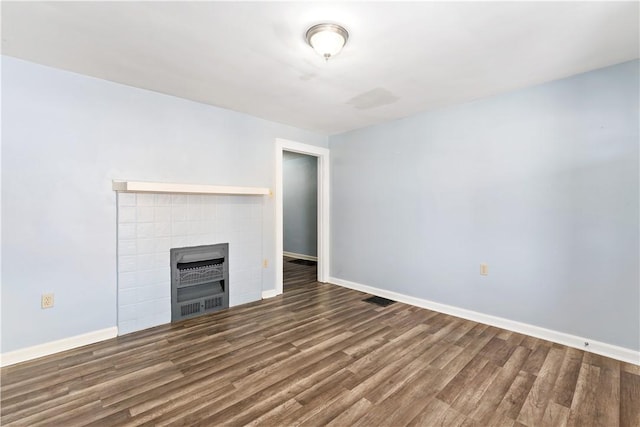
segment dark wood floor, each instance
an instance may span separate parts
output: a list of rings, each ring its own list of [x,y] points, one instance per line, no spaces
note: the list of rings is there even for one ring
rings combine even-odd
[[[1,425],[101,426],[138,425],[217,425],[448,426],[640,426],[640,367],[515,333],[398,303],[383,308],[360,301],[367,295],[336,286],[315,282],[315,268],[285,262],[287,282],[282,296],[234,308],[208,316],[145,330],[74,350],[1,369]]]

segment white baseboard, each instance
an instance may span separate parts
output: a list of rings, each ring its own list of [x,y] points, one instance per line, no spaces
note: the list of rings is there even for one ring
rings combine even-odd
[[[536,326],[461,308],[414,297],[337,278],[330,277],[329,282],[333,284],[394,300],[400,302],[493,326],[546,340],[629,363],[640,365],[640,351],[617,346],[594,340]]]
[[[42,344],[1,354],[0,357],[0,366],[7,366],[64,351],[116,337],[118,333],[117,327],[111,327],[95,331]]]
[[[265,299],[274,297],[278,295],[277,291],[275,289],[271,289],[271,290],[262,291],[262,299]]]
[[[307,260],[312,261],[317,261],[318,258],[315,256],[313,256],[301,254],[290,252],[283,251],[283,256],[299,259]]]

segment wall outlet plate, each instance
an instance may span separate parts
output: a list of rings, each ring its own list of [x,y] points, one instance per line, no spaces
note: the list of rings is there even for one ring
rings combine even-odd
[[[51,308],[54,306],[54,295],[55,294],[52,293],[48,294],[42,294],[41,299],[41,307],[42,309]]]
[[[480,266],[480,274],[486,276],[488,275],[488,265],[485,263],[481,263]]]

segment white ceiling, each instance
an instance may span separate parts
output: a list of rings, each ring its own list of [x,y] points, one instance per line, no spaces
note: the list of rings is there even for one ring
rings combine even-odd
[[[243,112],[266,119],[328,134],[332,134],[403,117],[417,112],[471,100],[630,60],[639,57],[639,2],[597,2],[471,3],[435,2],[14,2],[2,1],[2,53],[59,68]],[[341,23],[351,34],[345,49],[327,63],[305,43],[304,33],[311,25],[326,21]]]

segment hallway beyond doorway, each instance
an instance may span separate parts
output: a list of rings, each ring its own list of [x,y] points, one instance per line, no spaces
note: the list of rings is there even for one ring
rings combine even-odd
[[[317,282],[317,263],[312,261],[300,260],[291,257],[283,256],[283,278],[284,292],[306,286]],[[306,261],[303,264],[297,263],[297,261]]]

